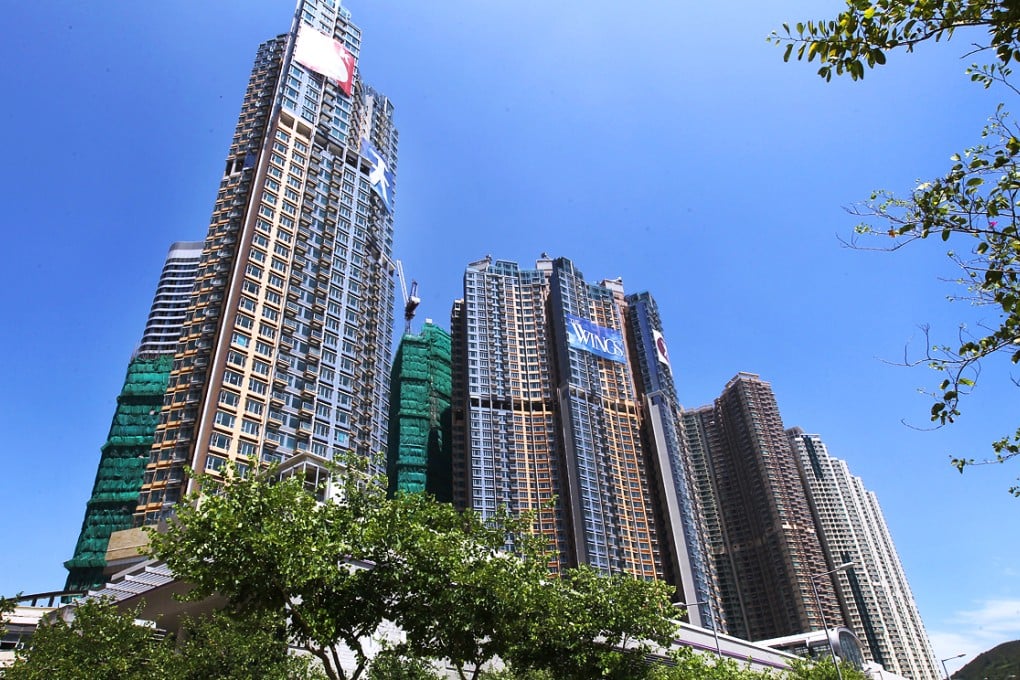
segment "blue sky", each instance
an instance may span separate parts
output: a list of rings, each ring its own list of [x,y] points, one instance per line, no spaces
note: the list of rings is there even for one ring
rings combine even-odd
[[[963,77],[967,37],[895,57],[860,83],[820,80],[808,64],[786,64],[764,37],[783,22],[832,16],[841,5],[828,0],[733,4],[495,1],[451,0],[441,3],[353,0],[348,5],[365,34],[359,68],[366,79],[394,100],[401,137],[396,200],[396,251],[425,298],[419,316],[445,324],[466,263],[487,254],[531,263],[543,252],[572,258],[590,279],[623,277],[627,291],[651,290],[660,304],[681,400],[690,407],[710,402],[737,371],[757,372],[772,383],[786,424],[818,433],[878,495],[939,658],[1020,637],[1020,546],[1015,529],[1020,503],[1005,492],[1020,467],[978,467],[961,476],[947,464],[951,454],[985,455],[989,442],[1017,428],[1016,391],[1004,362],[988,364],[959,424],[935,432],[924,429],[935,375],[894,365],[923,351],[922,323],[941,341],[952,342],[961,321],[995,320],[990,311],[946,300],[954,273],[939,241],[894,254],[850,251],[839,243],[856,221],[842,209],[881,187],[902,191],[948,167],[950,155],[973,143],[1003,91],[985,92]],[[0,46],[5,162],[0,166],[7,265],[0,270],[4,332],[0,333],[2,466],[0,481],[0,593],[37,592],[61,587],[126,365],[140,336],[163,258],[171,241],[202,239],[257,43],[289,28],[290,1],[67,2],[43,0],[6,7],[8,34]]]

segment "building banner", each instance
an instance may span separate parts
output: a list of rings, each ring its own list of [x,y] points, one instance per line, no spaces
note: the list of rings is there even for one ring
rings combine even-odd
[[[668,355],[668,349],[662,334],[659,330],[652,329],[653,336],[657,357],[660,363],[664,364],[668,368],[670,368],[670,363]]]
[[[318,31],[311,26],[302,22],[299,26],[293,57],[298,63],[325,77],[335,80],[342,90],[349,96],[351,96],[355,63],[353,55],[338,41]]]
[[[626,358],[622,333],[616,330],[602,327],[588,320],[569,314],[565,315],[567,329],[568,345],[616,362],[626,363]]]
[[[391,189],[394,179],[394,175],[388,168],[383,158],[371,143],[366,139],[361,139],[361,155],[370,162],[370,170],[368,180],[373,190],[383,202],[387,212],[393,213]]]

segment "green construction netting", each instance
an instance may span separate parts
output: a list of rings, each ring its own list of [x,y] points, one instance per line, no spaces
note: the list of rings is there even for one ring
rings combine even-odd
[[[65,588],[69,590],[87,590],[103,586],[103,571],[109,538],[112,533],[132,526],[132,516],[142,484],[144,472],[173,362],[173,355],[161,355],[156,357],[134,358],[129,365],[106,442],[103,446],[91,497],[88,502],[79,538],[72,558],[64,563],[69,572]]]
[[[428,491],[444,502],[452,499],[451,443],[449,418],[452,386],[450,336],[445,330],[427,322],[419,335],[404,335],[394,359],[391,380],[390,422],[387,470],[390,493]]]

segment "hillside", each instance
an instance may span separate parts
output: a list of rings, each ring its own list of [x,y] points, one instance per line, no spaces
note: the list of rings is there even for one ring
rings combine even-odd
[[[981,654],[951,676],[955,680],[1007,680],[1011,679],[1020,680],[1020,640],[1001,644]]]

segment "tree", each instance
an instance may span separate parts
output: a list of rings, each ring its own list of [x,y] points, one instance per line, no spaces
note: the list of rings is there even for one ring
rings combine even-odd
[[[391,648],[382,651],[373,658],[366,680],[442,680],[429,660],[411,657]]]
[[[182,627],[181,642],[173,646],[162,646],[159,661],[163,671],[153,677],[168,680],[254,680],[317,680],[324,677],[311,663],[309,657],[289,654],[284,622],[269,616],[254,618],[237,617],[223,611],[202,618],[187,620]]]
[[[832,660],[826,657],[813,661],[809,661],[805,659],[793,661],[788,669],[783,675],[783,680],[840,680],[867,680],[868,676],[847,662],[840,660],[838,674]]]
[[[497,656],[506,660],[507,651],[514,642],[511,624],[530,614],[526,595],[537,584],[549,580],[545,541],[531,533],[529,518],[516,518],[503,509],[487,520],[472,511],[460,512],[425,495],[400,493],[390,501],[391,510],[384,530],[389,541],[401,554],[403,562],[399,577],[400,591],[392,610],[392,619],[407,636],[400,649],[413,656],[448,660],[462,678],[477,678],[485,665]],[[503,551],[509,542],[514,546],[515,554]]]
[[[723,659],[716,656],[694,652],[691,648],[681,648],[671,653],[671,663],[656,668],[652,675],[652,680],[782,680],[782,676],[775,675],[767,671],[756,671],[731,659]]]
[[[223,612],[185,622],[181,642],[154,636],[154,628],[136,622],[137,610],[121,612],[110,601],[84,600],[70,610],[69,620],[60,619],[40,625],[24,649],[18,651],[15,663],[0,673],[5,680],[31,680],[71,678],[173,680],[313,680],[323,677],[310,666],[307,659],[289,655],[281,623],[265,617],[258,619],[239,619]]]
[[[133,613],[121,614],[109,603],[96,600],[86,600],[74,609],[71,621],[60,619],[40,625],[33,634],[26,648],[18,650],[14,664],[3,671],[3,680],[50,680],[56,678],[88,678],[98,680],[145,680],[159,676],[158,649],[150,628],[135,625]]]
[[[342,502],[319,503],[305,488],[303,478],[295,476],[280,481],[268,476],[231,477],[223,483],[200,476],[201,493],[178,505],[176,516],[164,533],[150,532],[152,553],[165,560],[177,577],[196,586],[189,596],[198,599],[218,593],[228,598],[232,607],[249,616],[277,616],[286,621],[286,637],[318,659],[329,679],[347,678],[337,647],[342,642],[353,654],[356,662],[349,676],[357,679],[367,668],[369,657],[363,641],[375,635],[392,605],[396,561],[376,530],[379,508],[386,507],[385,489],[353,467],[348,474],[336,475]],[[375,561],[375,567],[369,570],[351,562],[350,558]],[[347,464],[359,465],[352,457]]]
[[[7,598],[0,596],[0,638],[7,633],[6,624],[8,615],[13,613],[17,602],[16,598]]]
[[[513,643],[505,653],[507,661],[516,668],[547,671],[564,680],[581,680],[591,678],[614,678],[625,679],[646,677],[650,671],[645,657],[657,647],[669,647],[676,627],[671,618],[676,613],[669,601],[669,589],[664,583],[643,580],[627,574],[604,575],[591,568],[584,566],[567,570],[557,579],[533,585],[522,595],[529,599],[529,615],[511,622],[519,631],[510,637]]]
[[[962,326],[959,338],[949,346],[928,343],[923,362],[943,375],[934,396],[929,418],[939,427],[953,422],[960,414],[960,399],[974,388],[983,361],[1002,354],[1013,364],[1020,363],[1020,225],[1020,131],[1000,104],[983,132],[981,143],[951,157],[953,165],[943,176],[920,184],[905,199],[883,190],[850,211],[864,218],[849,244],[863,248],[862,237],[893,239],[877,249],[893,251],[935,235],[952,247],[947,254],[960,269],[959,282],[966,292],[959,296],[994,310],[997,320],[972,332]],[[1012,62],[1020,60],[1020,2],[1009,0],[847,0],[847,9],[832,20],[783,25],[783,33],[772,33],[770,40],[785,47],[784,59],[820,60],[819,75],[829,81],[834,73],[862,79],[866,70],[886,63],[887,55],[898,50],[909,52],[919,43],[952,38],[961,29],[977,40],[970,54],[990,53],[990,64],[973,64],[966,70],[972,80],[987,88],[996,83],[1015,95],[1020,93],[1010,82]],[[976,463],[1002,463],[1020,455],[1020,428],[992,443],[994,457],[978,460],[961,454],[952,460],[959,470]],[[1009,490],[1020,497],[1020,483]]]
[[[549,671],[558,678],[635,677],[652,642],[665,643],[673,632],[666,586],[628,576],[605,577],[589,569],[568,570],[559,581],[550,575],[546,540],[533,532],[531,517],[515,517],[503,509],[487,519],[473,512],[461,512],[426,495],[400,494],[388,499],[380,481],[363,475],[364,464],[350,458],[332,477],[339,488],[337,500],[319,504],[298,478],[230,477],[223,483],[200,477],[204,495],[180,507],[165,533],[150,536],[153,553],[166,561],[177,577],[196,586],[189,597],[201,598],[218,592],[243,614],[272,616],[286,622],[286,637],[320,660],[329,678],[391,677],[401,671],[427,673],[431,661],[446,661],[464,678],[480,678],[487,664],[498,658],[514,672]],[[389,640],[389,652],[374,666],[362,641],[379,636],[385,620],[399,627],[405,638]],[[335,647],[341,643],[353,652],[354,662],[345,668]]]

